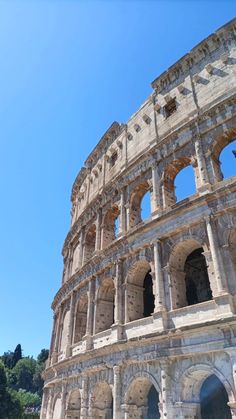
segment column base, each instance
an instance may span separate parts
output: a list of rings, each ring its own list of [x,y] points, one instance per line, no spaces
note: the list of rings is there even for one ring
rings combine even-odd
[[[83,339],[85,342],[86,350],[89,350],[93,349],[93,336],[88,334],[89,335],[85,335],[83,338]]]
[[[210,192],[211,192],[212,186],[210,183],[205,183],[204,185],[200,186],[197,190],[197,192],[201,194],[202,195],[206,194]]]
[[[112,331],[111,333],[113,338],[117,340],[117,341],[124,340],[124,325],[123,325],[119,323],[116,323],[111,326],[111,331]]]
[[[216,296],[214,296],[214,300],[218,307],[218,316],[221,317],[225,316],[226,315],[231,315],[235,314],[236,309],[235,308],[235,301],[234,297],[230,294],[224,291],[221,292],[221,293]]]
[[[157,311],[156,311],[152,314],[153,318],[154,326],[161,330],[167,329],[168,319],[166,309],[163,307],[159,307]]]

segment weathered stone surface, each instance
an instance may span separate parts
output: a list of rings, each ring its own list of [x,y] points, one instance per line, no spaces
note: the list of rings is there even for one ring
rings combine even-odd
[[[217,384],[225,403],[224,414],[215,406],[214,418],[236,418],[236,227],[236,176],[224,180],[220,168],[219,156],[224,147],[236,138],[236,20],[230,22],[197,46],[152,83],[153,93],[125,125],[113,123],[88,158],[72,188],[72,225],[63,247],[64,267],[62,285],[53,301],[54,319],[50,355],[45,374],[45,384],[41,419],[80,418],[204,418],[204,399],[202,392],[209,382]],[[196,194],[176,203],[174,182],[177,174],[189,164],[193,167],[196,184]],[[141,202],[146,191],[151,193],[151,217],[144,222],[141,217]],[[119,221],[118,231],[114,227],[118,217]]]

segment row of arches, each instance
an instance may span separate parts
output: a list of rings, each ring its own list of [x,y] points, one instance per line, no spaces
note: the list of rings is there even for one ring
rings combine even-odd
[[[153,202],[157,199],[153,193],[153,186],[151,180],[144,180],[137,185],[132,192],[129,203],[125,204],[126,208],[125,211],[121,211],[121,205],[115,204],[105,212],[100,225],[97,221],[86,229],[83,241],[80,245],[83,249],[82,261],[78,265],[88,262],[94,254],[96,250],[104,249],[118,238],[124,227],[130,229],[151,217],[152,213],[156,206]],[[163,208],[169,207],[189,196],[195,193],[199,186],[199,169],[191,157],[180,157],[171,161],[163,173],[160,183],[162,185],[159,191],[163,196],[157,200],[162,201]],[[235,156],[236,142],[232,136],[222,142],[215,147],[212,163],[214,171],[214,175],[217,182],[222,180],[235,174]],[[75,258],[79,258],[78,257],[75,250]],[[121,219],[125,216],[125,222]],[[221,157],[222,163],[219,161]]]
[[[160,389],[155,380],[148,377],[139,376],[133,379],[129,387],[119,411],[120,417],[127,419],[141,418],[144,419],[158,419],[162,417],[166,417],[165,406],[166,400]],[[232,415],[229,405],[229,397],[225,387],[221,381],[215,374],[211,374],[206,377],[204,373],[202,380],[197,383],[198,391],[193,397],[183,402],[183,413],[188,412],[188,416],[180,416],[183,417],[209,419],[231,419]],[[93,419],[97,418],[110,419],[116,418],[116,414],[114,407],[113,398],[116,397],[113,386],[104,381],[97,383],[92,391],[88,396],[89,403],[87,417]],[[80,389],[74,389],[69,394],[66,401],[65,414],[65,419],[80,419],[81,413],[82,398]],[[54,403],[53,414],[52,419],[58,419],[63,408],[61,398],[57,397]],[[173,413],[178,413],[178,408],[173,407]],[[193,381],[190,387],[196,385]],[[165,393],[169,389],[164,389]]]
[[[102,277],[95,282],[93,291],[90,296],[86,290],[80,292],[73,307],[73,316],[70,316],[69,306],[65,309],[62,319],[61,334],[59,352],[64,350],[68,341],[68,329],[72,326],[72,334],[71,345],[78,344],[86,334],[93,335],[110,329],[112,325],[118,321],[123,324],[151,316],[155,312],[156,304],[156,276],[151,254],[148,260],[144,255],[133,263],[127,262],[127,267],[122,269],[122,273],[119,282],[119,291],[117,287],[117,278],[109,276]],[[170,253],[168,265],[168,270],[162,270],[163,277],[157,280],[162,282],[164,298],[162,302],[164,307],[168,310],[173,310],[206,302],[212,300],[218,293],[217,286],[210,248],[206,240],[201,242],[192,236],[180,241],[175,245]],[[236,236],[233,229],[229,237],[229,252],[232,264],[236,272],[235,253]],[[122,316],[117,319],[116,309],[119,303],[123,310],[119,310]],[[92,300],[92,308],[89,315],[89,300]],[[120,299],[116,298],[120,292]]]

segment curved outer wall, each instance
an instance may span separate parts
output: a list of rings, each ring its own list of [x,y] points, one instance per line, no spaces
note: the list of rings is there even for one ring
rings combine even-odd
[[[54,321],[49,360],[44,374],[45,382],[41,419],[82,418],[201,418],[201,387],[212,374],[218,378],[226,391],[230,417],[236,418],[236,316],[236,176],[224,180],[220,168],[219,155],[225,146],[236,138],[236,22],[234,19],[203,41],[153,82],[153,93],[126,124],[113,123],[88,158],[76,179],[72,191],[72,224],[63,246],[64,267],[62,284],[53,301]],[[197,278],[196,288],[208,278],[208,290],[189,291],[187,281],[189,255],[196,255],[199,248],[205,261],[205,277]],[[191,166],[194,172],[196,187],[195,193],[182,201],[176,202],[174,183],[176,175],[187,166]],[[151,215],[145,222],[141,218],[141,200],[148,191],[151,198]],[[153,388],[158,394],[158,413],[152,417],[149,397]],[[150,287],[145,289],[144,279],[148,276]],[[119,231],[114,228],[119,219]],[[194,259],[195,271],[199,270]],[[147,305],[147,298],[153,302]]]

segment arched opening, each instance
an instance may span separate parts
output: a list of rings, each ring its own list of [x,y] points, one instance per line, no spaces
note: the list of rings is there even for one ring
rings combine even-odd
[[[150,265],[147,261],[141,260],[134,264],[131,268],[128,273],[126,288],[126,308],[127,312],[126,321],[133,321],[145,317],[149,316],[153,313],[154,309],[154,301],[153,288]]]
[[[206,262],[205,257],[203,254],[203,248],[198,248],[189,254],[185,262],[184,268],[184,272],[186,273],[185,281],[186,285],[186,295],[187,305],[191,305],[207,301],[212,299],[212,293],[209,280]]]
[[[87,315],[88,303],[88,299],[87,294],[83,294],[80,298],[77,305],[76,315],[74,333],[74,343],[80,342],[82,338],[86,333]]]
[[[113,400],[111,387],[106,383],[102,382],[97,384],[94,390],[93,394],[92,411],[93,409],[92,416],[92,417],[97,418],[113,419]]]
[[[80,391],[79,389],[72,391],[70,395],[66,411],[66,419],[80,419],[81,400]]]
[[[56,399],[55,404],[54,402],[53,414],[52,419],[57,419],[61,417],[62,403],[61,398],[59,395]]]
[[[177,175],[174,182],[176,198],[176,202],[178,202],[186,198],[191,195],[192,195],[196,192],[196,188],[194,171],[192,165],[188,165],[188,166],[181,170]]]
[[[152,385],[148,393],[147,400],[148,398],[148,406],[147,419],[155,419],[160,418],[159,407],[159,395],[154,386]]]
[[[212,150],[211,160],[212,164],[213,174],[214,181],[221,181],[236,174],[236,152],[235,154],[236,148],[236,128],[227,131],[220,135],[217,139],[213,145]]]
[[[132,194],[130,203],[129,224],[130,228],[131,228],[138,224],[143,220],[150,217],[151,211],[149,208],[150,204],[150,195],[149,191],[150,187],[147,181],[138,185],[134,190],[133,194]]]
[[[102,282],[98,290],[96,303],[95,322],[95,334],[105,330],[109,329],[114,322],[114,300],[115,290],[114,283],[112,278],[105,278]]]
[[[201,244],[197,241],[193,239],[189,239],[182,241],[175,246],[171,253],[169,261],[171,281],[170,293],[170,297],[173,309],[175,309],[198,303],[212,299],[212,292],[208,275],[207,265]]]
[[[85,237],[84,249],[83,258],[83,262],[85,263],[91,259],[93,255],[95,250],[96,234],[96,226],[93,224],[89,229]]]
[[[145,276],[143,283],[143,289],[144,287],[143,296],[143,308],[144,306],[143,312],[143,316],[146,317],[150,316],[154,311],[155,306],[154,301],[153,286],[153,282],[152,277],[149,271]]]
[[[236,175],[236,140],[234,139],[231,143],[226,146],[221,152],[219,157],[221,170],[223,179],[225,179]]]
[[[195,178],[193,174],[193,171],[190,158],[186,157],[182,157],[172,161],[167,167],[164,172],[163,181],[163,204],[164,208],[170,207],[180,200],[187,197],[189,194],[189,192],[194,193],[196,188],[195,183]],[[189,178],[194,180],[194,182],[189,182],[188,176],[190,171],[191,174]],[[177,187],[177,195],[176,197],[175,189]],[[182,170],[186,168],[186,172]],[[181,170],[183,173],[181,174]],[[179,175],[177,179],[178,173]],[[188,181],[185,180],[188,179]]]
[[[227,403],[229,401],[227,392],[226,392],[225,388],[219,379],[214,375],[212,375],[206,379],[203,384],[200,391],[201,418],[202,419],[230,419],[232,418],[231,414],[230,409]]]
[[[103,250],[105,248],[116,239],[119,233],[119,209],[117,205],[114,205],[113,207],[108,210],[105,216],[103,221],[102,238],[102,246]]]
[[[151,195],[150,191],[147,191],[144,195],[141,201],[141,220],[143,221],[148,220],[151,216]]]
[[[160,419],[159,402],[159,396],[158,392],[155,387],[149,379],[145,377],[140,377],[133,380],[128,390],[126,400],[128,411],[130,415],[129,417],[138,417],[148,419]],[[133,414],[135,416],[130,416]]]

